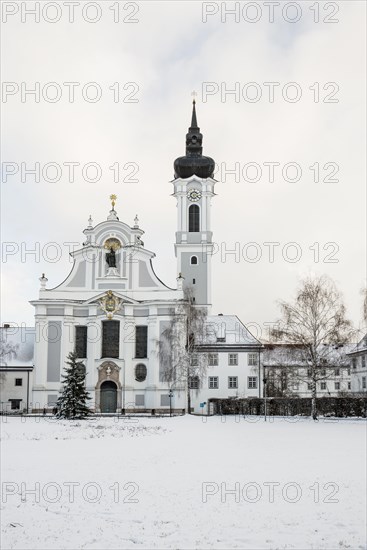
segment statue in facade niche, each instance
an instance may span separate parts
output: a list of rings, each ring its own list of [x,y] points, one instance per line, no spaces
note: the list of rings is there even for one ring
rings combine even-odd
[[[106,253],[106,261],[109,267],[112,268],[116,268],[116,255],[114,250],[111,246],[110,251],[111,252]]]

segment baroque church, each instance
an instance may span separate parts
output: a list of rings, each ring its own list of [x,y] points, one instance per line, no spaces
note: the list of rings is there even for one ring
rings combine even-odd
[[[60,394],[63,370],[68,353],[74,350],[86,366],[86,386],[91,398],[90,405],[95,412],[107,413],[132,412],[162,412],[187,410],[187,388],[181,385],[169,384],[165,381],[164,367],[157,350],[157,344],[171,322],[172,316],[182,302],[186,288],[190,287],[194,306],[207,310],[206,322],[212,326],[211,337],[201,344],[200,351],[208,355],[208,367],[203,380],[189,380],[192,412],[210,413],[210,399],[217,398],[261,396],[260,353],[263,346],[249,332],[235,315],[212,315],[211,268],[213,237],[211,218],[211,201],[215,195],[214,160],[202,154],[203,137],[198,126],[194,99],[191,123],[186,138],[186,154],[176,159],[174,163],[173,195],[177,202],[177,228],[174,248],[177,261],[177,288],[170,288],[159,279],[153,268],[154,252],[146,249],[142,240],[143,232],[136,217],[132,227],[119,219],[116,209],[116,195],[111,195],[112,206],[105,220],[94,225],[91,216],[84,232],[85,238],[82,248],[71,253],[74,261],[71,272],[62,283],[54,288],[47,288],[47,280],[44,275],[40,279],[39,298],[30,302],[35,308],[34,368],[29,399],[29,410],[52,409]]]

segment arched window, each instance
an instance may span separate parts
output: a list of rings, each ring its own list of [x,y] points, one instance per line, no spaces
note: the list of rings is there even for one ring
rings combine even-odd
[[[141,382],[145,381],[145,380],[147,376],[147,367],[143,364],[137,364],[135,368],[135,377],[136,381]]]
[[[190,264],[192,265],[196,265],[198,264],[198,260],[197,256],[192,256],[190,260]]]
[[[191,205],[189,208],[189,232],[199,232],[200,230],[200,210],[198,205]]]

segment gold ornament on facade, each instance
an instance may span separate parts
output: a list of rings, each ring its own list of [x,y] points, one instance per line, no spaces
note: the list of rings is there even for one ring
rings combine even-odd
[[[112,237],[108,239],[107,239],[104,244],[104,248],[109,250],[113,249],[115,251],[119,250],[121,247],[121,242],[116,238]]]
[[[123,300],[114,295],[112,291],[110,290],[99,300],[99,304],[102,310],[106,313],[107,319],[111,320],[116,312],[120,310]]]

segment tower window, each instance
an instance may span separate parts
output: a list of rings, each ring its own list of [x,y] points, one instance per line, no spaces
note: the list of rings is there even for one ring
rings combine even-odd
[[[194,278],[193,280],[193,284],[196,284],[196,279]]]
[[[193,265],[198,265],[198,260],[197,256],[192,256],[190,260],[190,264]]]
[[[189,208],[189,232],[199,232],[200,230],[200,210],[198,205],[191,205]]]

